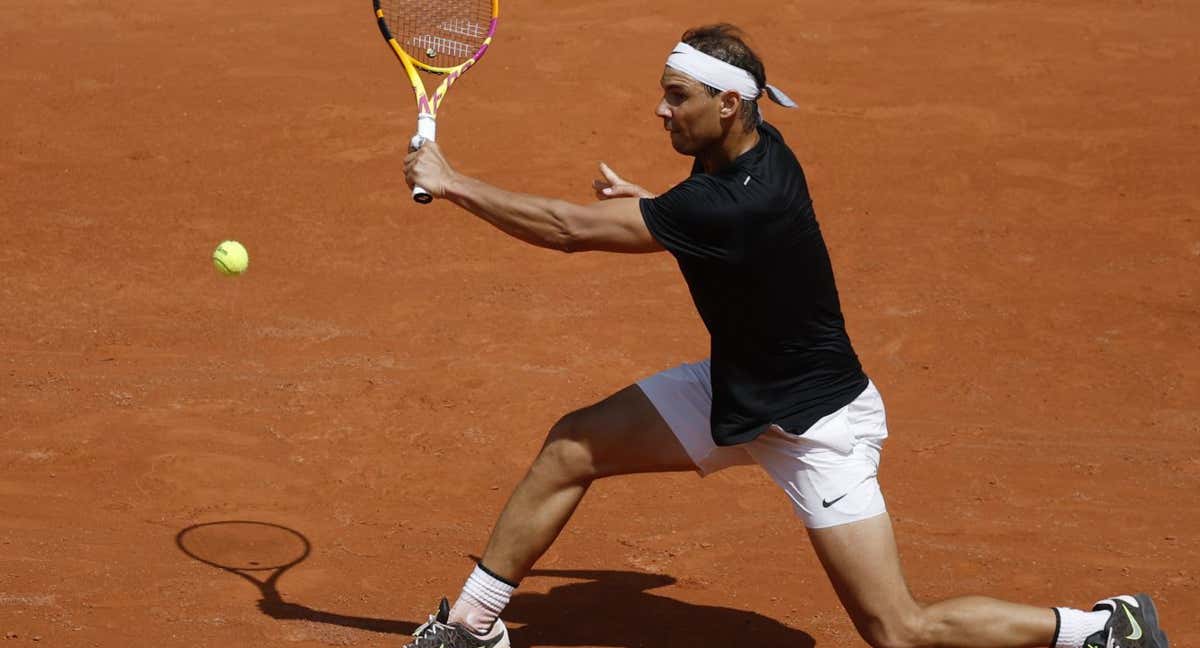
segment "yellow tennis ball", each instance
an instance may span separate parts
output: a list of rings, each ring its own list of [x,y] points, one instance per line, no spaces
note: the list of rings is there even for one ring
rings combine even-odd
[[[234,276],[239,275],[246,271],[249,261],[248,253],[245,247],[237,241],[227,240],[217,246],[212,255],[213,264],[218,271],[227,276]]]

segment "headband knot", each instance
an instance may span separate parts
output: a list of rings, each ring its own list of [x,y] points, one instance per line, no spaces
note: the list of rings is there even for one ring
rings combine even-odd
[[[791,108],[797,107],[796,103],[782,91],[770,84],[760,89],[752,73],[701,51],[681,41],[676,45],[667,59],[666,66],[688,75],[700,82],[721,91],[736,91],[743,100],[754,101],[764,94],[772,101],[780,105]]]

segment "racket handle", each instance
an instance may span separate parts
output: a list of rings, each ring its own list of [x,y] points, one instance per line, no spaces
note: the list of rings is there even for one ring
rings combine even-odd
[[[418,133],[413,136],[410,142],[410,149],[415,151],[421,147],[425,141],[435,141],[436,123],[431,115],[423,115],[418,116]],[[413,200],[420,205],[428,204],[433,201],[433,196],[423,188],[418,185],[413,187],[412,194]]]

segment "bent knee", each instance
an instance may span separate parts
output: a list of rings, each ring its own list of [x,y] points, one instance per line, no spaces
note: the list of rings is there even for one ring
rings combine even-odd
[[[578,410],[564,416],[550,429],[543,446],[534,464],[534,469],[546,473],[562,481],[575,482],[586,482],[596,477],[595,460],[589,440],[589,432],[585,417]]]
[[[897,613],[884,617],[872,617],[856,624],[863,639],[873,648],[922,648],[928,646],[925,616],[919,608],[903,613]]]

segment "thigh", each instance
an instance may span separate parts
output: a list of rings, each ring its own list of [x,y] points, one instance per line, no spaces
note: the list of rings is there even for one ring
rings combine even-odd
[[[692,469],[704,476],[728,467],[755,463],[743,446],[718,447],[712,439],[711,416],[712,396],[710,360],[704,360],[699,362],[682,364],[641,380],[637,383],[693,463]]]
[[[809,529],[837,526],[873,518],[887,510],[878,479],[882,446],[887,436],[886,419],[881,398],[873,385],[869,385],[854,401],[818,421],[801,435],[790,434],[775,426],[747,445],[746,450],[789,497],[798,515]]]
[[[547,450],[557,442],[565,442],[585,452],[593,477],[638,473],[695,470],[695,466],[669,426],[642,390],[636,385],[631,385],[595,404],[571,413],[556,425],[547,441]]]

